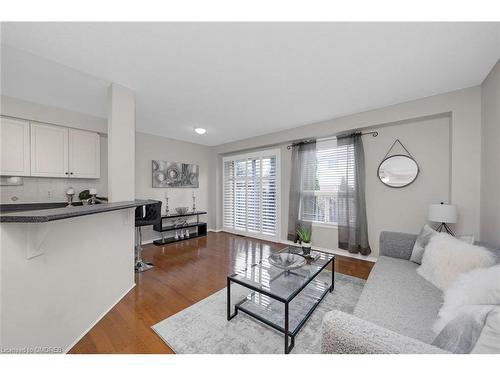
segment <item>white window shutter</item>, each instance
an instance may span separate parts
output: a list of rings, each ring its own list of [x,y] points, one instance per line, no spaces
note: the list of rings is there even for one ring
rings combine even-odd
[[[224,172],[223,191],[224,200],[223,203],[223,225],[225,228],[234,229],[234,215],[235,195],[234,172],[235,174],[234,165],[234,161],[224,161],[224,167],[223,174]]]
[[[223,161],[224,172],[223,193],[223,222],[224,228],[251,235],[278,236],[278,194],[277,155],[273,153],[268,155],[259,153],[255,154],[240,155]]]

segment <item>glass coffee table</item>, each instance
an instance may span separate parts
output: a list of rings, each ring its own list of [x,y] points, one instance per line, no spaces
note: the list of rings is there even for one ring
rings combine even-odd
[[[311,255],[316,259],[308,259],[306,264],[297,269],[285,270],[272,265],[267,257],[227,277],[227,319],[231,320],[241,311],[279,331],[284,334],[285,348],[284,353],[288,354],[293,349],[295,342],[295,337],[328,292],[332,292],[334,288],[334,262],[335,258],[333,254],[312,250]],[[231,300],[231,283],[239,284],[248,290],[244,293],[245,297],[241,298],[242,292],[233,307]],[[296,254],[302,254],[302,248],[290,246],[279,252],[288,252]],[[326,268],[331,263],[332,271],[330,276]]]

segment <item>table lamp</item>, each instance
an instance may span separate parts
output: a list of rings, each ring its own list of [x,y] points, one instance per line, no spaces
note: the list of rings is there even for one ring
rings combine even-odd
[[[447,224],[450,223],[456,223],[458,216],[458,211],[456,206],[451,204],[445,204],[442,202],[439,204],[430,204],[429,209],[428,217],[429,221],[440,223],[440,224],[435,230],[439,232],[446,231],[449,235],[455,236],[453,232]]]

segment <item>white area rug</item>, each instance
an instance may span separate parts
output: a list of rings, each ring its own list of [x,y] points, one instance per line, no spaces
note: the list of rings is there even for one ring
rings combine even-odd
[[[241,312],[229,322],[226,317],[226,287],[201,301],[178,313],[156,324],[152,328],[176,353],[185,354],[220,354],[227,353],[282,354],[284,350],[284,335],[279,332]],[[321,325],[324,314],[329,311],[334,309],[352,313],[362,291],[365,280],[337,273],[335,273],[335,290],[327,295],[295,338],[295,346],[291,353],[320,353],[321,339]],[[242,296],[248,294],[248,290],[232,284],[232,300],[237,301],[238,293]],[[332,279],[325,271],[323,276]]]

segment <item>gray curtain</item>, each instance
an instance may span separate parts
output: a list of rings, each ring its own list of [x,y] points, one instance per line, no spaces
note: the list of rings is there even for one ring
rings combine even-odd
[[[288,232],[287,238],[291,241],[297,242],[297,229],[302,228],[311,231],[311,221],[303,221],[300,215],[301,207],[314,205],[315,196],[313,191],[317,183],[317,178],[316,145],[316,141],[311,141],[306,143],[300,144],[293,147],[292,152],[291,178],[290,185],[289,205]]]
[[[357,133],[352,135],[337,137],[337,143],[338,147],[345,146],[347,162],[342,169],[342,179],[338,194],[337,205],[338,235],[338,244],[339,248],[347,250],[352,253],[360,253],[367,256],[371,251],[368,241],[367,219],[366,212],[365,189],[365,164],[363,144],[361,134]]]

